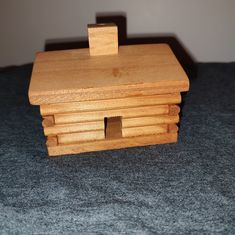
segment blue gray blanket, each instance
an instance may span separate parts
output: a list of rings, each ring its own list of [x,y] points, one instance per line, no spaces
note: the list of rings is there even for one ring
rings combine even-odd
[[[0,72],[0,234],[181,234],[235,234],[235,63],[229,64],[199,64],[197,77],[191,81],[190,91],[184,98],[178,144],[172,144],[133,148],[111,151],[105,151],[52,158],[48,158],[45,146],[39,111],[38,107],[30,106],[27,95],[32,65],[11,68]]]

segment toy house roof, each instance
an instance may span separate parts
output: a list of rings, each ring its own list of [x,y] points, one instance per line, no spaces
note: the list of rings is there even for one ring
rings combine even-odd
[[[54,103],[75,101],[125,97],[140,95],[170,93],[187,91],[189,87],[189,81],[186,74],[179,63],[171,49],[167,44],[150,44],[144,45],[119,46],[118,54],[98,56],[90,56],[89,49],[80,49],[38,53],[35,60],[29,92],[29,98],[31,103],[36,105]]]

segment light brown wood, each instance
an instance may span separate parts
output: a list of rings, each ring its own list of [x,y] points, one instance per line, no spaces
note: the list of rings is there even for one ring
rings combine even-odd
[[[102,120],[106,117],[113,117],[117,116],[128,117],[134,117],[147,116],[164,114],[168,114],[169,110],[169,106],[167,105],[157,105],[155,106],[146,106],[134,108],[119,109],[109,110],[100,111],[82,112],[73,113],[61,114],[55,114],[54,116],[56,125],[57,124],[71,123],[80,122],[84,122],[91,121]],[[173,109],[174,107],[175,106],[170,107]]]
[[[129,147],[143,146],[150,145],[158,144],[173,143],[177,142],[177,138],[178,134],[176,133],[166,133],[162,134],[145,136],[140,136],[128,138],[126,138],[108,139],[90,142],[85,142],[73,144],[65,145],[52,146],[48,146],[48,154],[51,156],[63,155],[68,154],[76,154],[84,152],[100,151],[103,150],[117,149]]]
[[[126,118],[122,118],[122,127],[125,128],[131,127],[144,126],[160,124],[178,123],[179,121],[179,115],[172,116],[166,115],[157,115],[155,116],[146,116],[142,117]]]
[[[42,125],[44,127],[48,127],[54,125],[55,121],[54,120],[54,116],[53,115],[50,115],[46,116],[41,117],[43,118]]]
[[[58,141],[57,136],[48,136],[47,139],[46,143],[47,147],[51,147],[56,146],[58,145]]]
[[[127,89],[123,88],[122,90],[114,88],[113,90],[107,91],[98,90],[94,92],[92,91],[86,92],[86,89],[77,93],[72,93],[52,94],[54,95],[46,94],[42,96],[40,95],[35,95],[33,98],[37,104],[46,104],[65,103],[77,101],[88,101],[92,100],[111,99],[123,98],[139,96],[155,95],[164,94],[169,94],[178,93],[179,89],[176,84],[172,84],[166,87],[158,87],[136,88]],[[188,85],[181,86],[181,87],[184,91],[188,90]]]
[[[121,138],[122,136],[122,122],[121,117],[110,117],[112,118],[107,118],[106,123],[105,134],[105,138],[108,139],[117,138]]]
[[[46,136],[50,135],[54,135],[66,133],[80,132],[94,130],[104,130],[104,121],[102,120],[98,121],[88,122],[77,123],[56,125],[44,127],[44,133]]]
[[[169,133],[173,133],[178,132],[178,126],[175,124],[169,124],[168,127],[168,131]]]
[[[57,136],[59,145],[60,144],[67,144],[76,142],[80,142],[96,140],[104,139],[105,137],[104,130],[98,130],[94,131],[91,131],[75,133],[64,134],[60,134]]]
[[[140,45],[124,46],[120,47],[118,55],[100,56],[89,56],[89,49],[84,49],[66,52],[63,51],[54,53],[47,52],[44,54],[38,54],[35,61],[29,91],[29,98],[31,103],[36,105],[65,102],[87,100],[123,97],[130,96],[134,94],[145,92],[145,94],[150,94],[147,92],[155,90],[155,94],[160,93],[164,90],[165,93],[187,91],[189,87],[189,82],[185,73],[168,45],[164,44],[151,44],[147,45]],[[167,89],[171,87],[174,91]],[[120,96],[116,95],[120,93]]]
[[[37,52],[36,57],[36,62],[56,61],[79,60],[87,59],[90,55],[89,54],[88,48],[83,48],[85,49],[75,49],[55,51]],[[134,56],[138,54],[143,55],[148,49],[147,54],[151,52],[148,50],[152,48],[150,46],[150,48],[140,44],[141,45],[135,45],[138,46],[138,50],[133,50],[132,46],[125,46],[125,52],[127,56],[132,56],[135,52]],[[158,49],[153,51],[152,52],[153,54],[164,55],[169,52],[171,51],[166,51],[166,47],[170,47],[166,44],[149,44],[152,45],[156,45]],[[120,47],[121,49],[122,51],[122,47]]]
[[[152,135],[156,134],[167,133],[168,129],[168,125],[166,124],[158,124],[160,125],[148,126],[141,126],[125,128],[122,129],[122,136],[125,137],[139,136],[148,135]]]
[[[41,105],[40,107],[40,111],[42,115],[53,115],[59,113],[66,113],[84,111],[106,110],[113,109],[128,108],[133,107],[153,105],[168,104],[179,104],[181,101],[181,97],[180,93],[174,93],[172,94],[153,95],[147,96],[139,96],[123,98],[115,99],[96,100],[88,101],[75,102],[65,103],[49,104]]]
[[[130,147],[177,142],[179,117],[181,97],[180,92],[189,90],[189,80],[169,46],[165,44],[153,44],[122,46],[118,47],[118,36],[116,24],[103,24],[101,25],[88,25],[89,49],[70,50],[38,53],[35,60],[28,95],[31,104],[40,105],[40,111],[43,118],[42,124],[47,141],[48,152],[50,156]]]
[[[167,113],[171,116],[175,116],[175,115],[179,114],[180,110],[180,107],[176,105],[169,105],[169,113]]]
[[[90,55],[93,56],[110,55],[119,53],[118,52],[118,30],[116,25],[111,23],[107,24],[94,24],[88,25],[88,31],[89,47]]]

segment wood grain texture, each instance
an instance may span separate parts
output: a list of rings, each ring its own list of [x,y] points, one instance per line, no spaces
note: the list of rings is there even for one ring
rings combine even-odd
[[[57,124],[71,123],[80,122],[102,120],[106,117],[113,117],[117,116],[128,117],[133,117],[148,116],[155,115],[168,114],[169,112],[169,106],[167,105],[157,105],[155,106],[147,106],[135,108],[118,109],[112,110],[97,111],[85,112],[70,113],[64,114],[55,114],[54,116],[56,125]],[[171,108],[174,107],[173,105]]]
[[[105,137],[104,130],[97,130],[95,131],[80,132],[76,133],[60,134],[57,136],[58,140],[58,144],[67,144],[76,142],[80,142],[104,139]]]
[[[102,120],[100,121],[86,122],[69,124],[62,125],[64,124],[59,125],[55,125],[44,127],[44,133],[46,136],[50,135],[54,135],[66,133],[81,132],[85,131],[98,130],[104,130],[104,121]]]
[[[53,156],[69,154],[76,154],[84,152],[88,152],[105,150],[116,149],[131,147],[142,146],[158,144],[173,143],[177,142],[178,133],[165,133],[163,134],[144,136],[140,136],[128,138],[126,138],[108,139],[90,142],[86,142],[66,145],[50,146],[48,146],[48,152],[49,156]]]
[[[168,131],[168,125],[166,124],[158,124],[160,125],[146,126],[141,126],[125,128],[122,129],[122,136],[125,137],[139,136],[148,135],[152,135],[156,134],[167,133]]]
[[[92,91],[86,92],[86,89],[81,91],[77,93],[65,93],[57,94],[49,95],[51,94],[38,95],[34,95],[33,99],[35,100],[37,104],[47,104],[64,103],[80,101],[100,100],[109,99],[126,98],[140,96],[156,95],[163,94],[169,94],[178,93],[179,89],[176,84],[172,83],[172,84],[166,87],[157,87],[155,86],[154,88],[150,87],[144,88],[130,88],[126,89],[124,88],[120,90],[120,89],[115,88],[112,90],[107,91],[103,92],[101,89],[96,91]],[[183,86],[185,87],[181,86],[181,87],[183,91],[187,91],[188,89],[188,85]]]
[[[136,117],[130,118],[122,118],[122,127],[124,128],[133,127],[144,126],[160,124],[178,123],[179,121],[179,115],[172,116],[168,115],[157,115],[153,116]]]
[[[147,45],[140,45],[124,46],[120,47],[118,55],[100,56],[89,56],[89,50],[85,49],[56,52],[47,52],[38,54],[35,61],[29,91],[29,98],[31,103],[36,105],[45,104],[85,100],[102,99],[113,97],[117,98],[116,94],[120,93],[121,97],[132,96],[133,94],[150,91],[155,90],[155,94],[164,90],[165,93],[187,91],[189,87],[189,82],[185,73],[168,45],[164,44],[151,44]],[[174,91],[168,89],[172,88]]]
[[[65,103],[49,104],[41,105],[40,108],[41,115],[53,115],[59,113],[67,113],[72,112],[87,111],[104,110],[126,108],[142,106],[156,105],[165,104],[179,104],[181,101],[181,97],[180,93],[175,93],[171,94],[154,95],[146,96],[139,96],[123,98],[115,99],[96,100]]]
[[[110,55],[119,53],[118,52],[118,29],[116,25],[112,23],[108,23],[110,24],[94,24],[88,25],[88,35],[89,47],[90,55],[93,56]]]

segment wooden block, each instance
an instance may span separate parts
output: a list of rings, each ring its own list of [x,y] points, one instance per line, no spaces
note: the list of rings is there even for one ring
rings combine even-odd
[[[58,145],[58,141],[57,136],[48,136],[47,139],[46,143],[47,147],[57,146]]]
[[[56,94],[50,95],[51,94],[46,94],[42,96],[41,95],[37,95],[33,96],[33,100],[37,103],[42,105],[46,104],[65,103],[65,104],[69,102],[79,101],[102,100],[108,99],[127,98],[131,97],[142,96],[168,94],[178,93],[179,92],[179,88],[177,84],[173,82],[172,83],[172,84],[166,87],[162,86],[154,87],[139,88],[131,87],[133,88],[123,89],[125,88],[119,89],[115,88],[115,86],[113,90],[106,91],[98,90],[94,92],[95,91],[88,91],[84,90],[76,93],[65,94],[67,93]],[[181,89],[184,91],[187,91],[188,87],[187,85],[181,85]],[[31,101],[30,99],[31,104],[33,104]]]
[[[138,146],[177,142],[178,127],[180,107],[176,105],[181,102],[180,92],[189,90],[189,81],[186,74],[168,45],[162,44],[131,45],[118,47],[118,35],[117,26],[113,24],[88,25],[89,48],[85,49],[38,53],[35,60],[29,90],[29,99],[31,104],[40,105],[40,111],[43,117],[42,124],[44,128],[44,133],[47,137],[48,155],[59,155]]]
[[[54,135],[68,133],[79,132],[95,130],[104,130],[104,120],[99,120],[101,121],[85,122],[79,123],[55,125],[51,126],[44,127],[44,133],[46,136],[50,135]]]
[[[35,61],[29,91],[29,99],[31,103],[36,105],[56,103],[80,101],[83,100],[105,99],[131,96],[145,94],[158,94],[175,92],[177,93],[189,90],[189,81],[184,71],[177,60],[169,46],[165,44],[150,44],[146,45],[139,45],[123,46],[119,48],[119,53],[111,56],[89,56],[89,49],[74,50],[57,52],[47,52],[38,54]]]
[[[107,118],[106,123],[105,134],[105,138],[109,139],[116,138],[121,138],[122,136],[122,122],[121,117],[110,117],[112,118]]]
[[[179,121],[179,115],[172,116],[166,115],[157,115],[155,116],[150,116],[138,117],[126,118],[122,118],[122,126],[123,128],[132,127],[143,126],[161,124],[178,123]]]
[[[176,105],[169,105],[169,113],[167,113],[171,116],[175,116],[175,115],[179,114],[180,110],[180,107]]]
[[[175,93],[171,94],[154,95],[146,96],[139,96],[123,98],[115,99],[96,100],[88,101],[75,102],[65,103],[49,104],[41,105],[40,107],[40,111],[42,115],[51,115],[59,113],[63,113],[76,112],[87,111],[104,110],[115,109],[135,107],[142,106],[154,105],[167,104],[179,104],[181,101],[181,97],[180,93]]]
[[[144,135],[152,135],[156,134],[167,133],[168,129],[168,125],[166,124],[158,124],[160,125],[148,126],[141,126],[125,128],[122,129],[122,136],[124,137],[128,137]]]
[[[131,147],[142,146],[158,144],[172,143],[177,142],[177,138],[178,134],[176,133],[166,133],[162,134],[145,136],[140,136],[128,138],[126,138],[108,139],[90,142],[85,142],[73,144],[65,145],[52,146],[52,147],[48,146],[48,152],[50,156],[62,155],[69,154],[75,154],[85,152],[99,151],[104,150],[117,149]]]
[[[55,114],[54,119],[55,117],[55,123],[58,124],[82,122],[99,120],[103,120],[106,117],[114,117],[121,116],[126,118],[129,117],[151,116],[153,115],[168,114],[169,110],[169,106],[167,105],[157,105],[155,106],[146,106],[134,108],[121,109],[117,109],[105,111],[100,111],[82,112],[63,114]]]
[[[174,133],[178,132],[178,126],[175,124],[169,124],[168,127],[168,132],[170,133]]]
[[[54,121],[54,116],[52,115],[48,115],[50,116],[43,116],[42,119],[43,117],[42,126],[45,127],[53,126],[55,122]]]
[[[96,130],[96,131],[78,132],[78,133],[60,134],[56,137],[58,137],[58,144],[67,144],[76,142],[80,142],[104,139],[105,137],[104,130]]]
[[[116,25],[114,24],[90,24],[92,25],[88,25],[88,31],[89,47],[90,55],[93,56],[110,55],[119,53],[118,52],[118,30]]]

